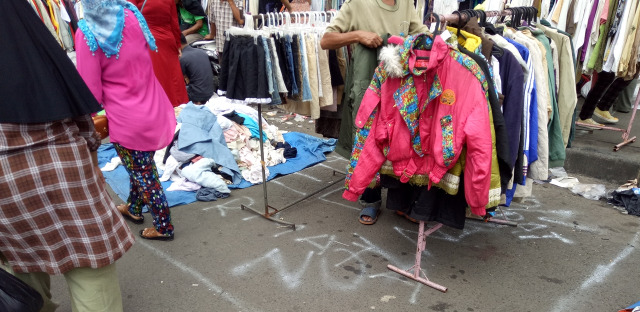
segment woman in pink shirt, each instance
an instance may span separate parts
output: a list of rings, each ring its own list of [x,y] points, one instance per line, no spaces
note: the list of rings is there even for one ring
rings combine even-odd
[[[142,206],[147,204],[152,214],[154,227],[141,230],[140,236],[147,239],[172,240],[174,236],[170,213],[153,158],[155,151],[166,147],[172,140],[176,124],[174,111],[170,102],[154,74],[152,63],[147,49],[156,50],[155,41],[143,17],[134,5],[124,0],[83,0],[84,16],[78,23],[79,30],[76,34],[77,69],[96,98],[104,107],[109,123],[110,139],[130,176],[131,189],[126,205],[119,206],[118,210],[127,218],[135,223],[143,223]]]

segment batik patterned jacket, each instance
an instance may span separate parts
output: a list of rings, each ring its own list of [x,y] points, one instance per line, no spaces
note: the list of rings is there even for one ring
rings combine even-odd
[[[392,163],[394,173],[405,184],[415,175],[428,175],[430,183],[438,183],[459,158],[464,146],[467,152],[464,171],[465,183],[465,196],[473,214],[484,215],[489,196],[492,145],[488,101],[481,82],[477,75],[482,73],[474,61],[448,45],[437,35],[433,41],[425,34],[408,37],[401,46],[381,54],[382,63],[377,68],[370,86],[366,92],[355,120],[356,125],[359,129],[356,136],[347,175],[343,197],[354,202],[369,184],[382,165],[387,160]],[[431,50],[426,49],[431,43]]]

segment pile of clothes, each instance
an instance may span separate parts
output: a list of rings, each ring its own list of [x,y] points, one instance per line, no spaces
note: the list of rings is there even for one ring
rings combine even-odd
[[[156,164],[163,172],[160,181],[174,181],[168,191],[175,190],[198,191],[197,198],[201,200],[211,200],[227,197],[230,192],[229,185],[238,185],[243,179],[255,184],[263,182],[260,161],[260,132],[258,124],[260,119],[263,124],[263,151],[266,166],[273,166],[286,162],[286,158],[294,158],[297,154],[297,150],[284,141],[281,131],[275,126],[268,124],[264,118],[259,117],[258,112],[249,106],[233,104],[223,97],[211,99],[206,105],[187,104],[176,108],[178,124],[174,139],[167,148],[156,153]],[[267,167],[265,174],[269,175]]]

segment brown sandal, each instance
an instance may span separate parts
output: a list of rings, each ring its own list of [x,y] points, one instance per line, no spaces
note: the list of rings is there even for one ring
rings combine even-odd
[[[171,241],[175,238],[173,234],[161,234],[154,228],[145,228],[145,229],[139,231],[140,236],[145,239],[154,240],[158,240]]]
[[[411,217],[405,213],[401,211],[397,210],[396,209],[396,214],[403,217],[411,222],[418,224],[419,224],[419,222],[418,220]]]
[[[136,224],[142,224],[144,221],[144,216],[140,215],[141,216],[137,216],[131,213],[128,208],[129,208],[129,204],[122,204],[117,206],[118,211],[127,219]]]

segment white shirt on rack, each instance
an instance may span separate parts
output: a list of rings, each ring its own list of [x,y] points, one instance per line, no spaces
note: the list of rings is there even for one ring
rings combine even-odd
[[[585,43],[586,31],[588,24],[588,19],[595,4],[594,0],[579,0],[576,7],[575,7],[573,20],[577,22],[576,30],[573,39],[574,55],[578,56],[578,51],[582,48]]]
[[[607,60],[603,66],[603,71],[611,72],[615,72],[619,65],[620,59],[625,42],[627,33],[630,27],[629,22],[630,18],[629,17],[631,13],[629,12],[634,12],[638,1],[630,1],[625,1],[625,6],[623,12],[616,35],[611,45],[611,51]]]

